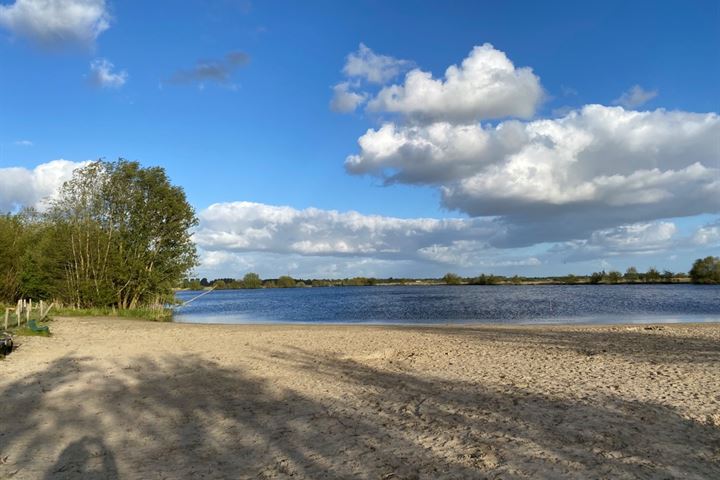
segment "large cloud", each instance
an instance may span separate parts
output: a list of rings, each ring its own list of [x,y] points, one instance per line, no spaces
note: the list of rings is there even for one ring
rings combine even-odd
[[[55,196],[64,182],[70,179],[74,170],[87,165],[87,162],[74,162],[66,160],[56,160],[42,164],[31,170],[22,167],[0,168],[0,213],[12,211],[21,207],[33,207],[42,209],[47,205],[47,201]]]
[[[539,259],[521,250],[504,251],[489,247],[487,241],[504,228],[492,220],[460,218],[448,219],[416,218],[408,219],[311,208],[300,210],[285,206],[276,206],[247,202],[213,204],[200,213],[200,227],[193,237],[202,252],[202,272],[261,270],[269,275],[293,271],[305,276],[404,275],[436,275],[445,270],[456,270],[466,274],[475,274],[484,269],[526,269],[540,265]]]
[[[447,68],[444,79],[434,79],[431,73],[416,69],[408,71],[403,84],[384,87],[368,104],[368,110],[401,114],[416,121],[447,121],[455,123],[466,123],[484,119],[511,117],[527,118],[532,116],[544,93],[539,80],[529,67],[516,68],[503,52],[487,44],[475,47],[459,67],[454,65]]]
[[[576,240],[554,246],[550,251],[554,253],[560,253],[566,261],[582,261],[590,259],[624,256],[651,255],[666,251],[685,240],[677,238],[677,228],[674,223],[665,221],[625,225],[608,229],[599,230],[592,233],[588,239]]]
[[[207,250],[262,251],[308,255],[362,255],[398,258],[416,257],[418,249],[436,244],[448,244],[458,240],[477,240],[490,237],[496,230],[492,222],[485,220],[416,218],[408,219],[361,214],[356,212],[340,212],[311,208],[300,210],[284,206],[275,206],[246,202],[213,204],[200,214],[200,227],[194,238],[198,245]]]
[[[104,31],[109,28],[110,16],[107,9],[105,0],[17,0],[9,5],[0,5],[0,25],[6,28],[16,35],[26,37],[46,47],[56,48],[68,45],[92,46],[99,35]]]
[[[441,190],[444,206],[476,216],[502,216],[509,236],[495,244],[522,245],[584,237],[594,230],[662,218],[717,212],[720,208],[720,143],[720,118],[715,114],[699,114],[658,110],[650,112],[629,111],[619,107],[589,105],[558,119],[523,122],[511,120],[493,127],[479,124],[455,125],[444,122],[427,125],[400,126],[387,124],[376,130],[371,129],[359,139],[361,151],[345,160],[350,173],[377,175],[389,183],[396,182],[436,185]]]

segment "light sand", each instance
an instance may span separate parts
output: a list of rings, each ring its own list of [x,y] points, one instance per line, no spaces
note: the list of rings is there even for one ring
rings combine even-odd
[[[544,478],[665,478],[720,479],[720,325],[565,327],[451,327],[417,328],[354,326],[229,326],[164,324],[112,319],[61,319],[52,324],[53,338],[18,338],[22,347],[0,363],[0,478],[169,478],[356,478],[367,479]]]

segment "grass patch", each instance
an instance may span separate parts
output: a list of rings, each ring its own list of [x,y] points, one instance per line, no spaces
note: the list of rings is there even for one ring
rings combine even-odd
[[[46,331],[37,332],[29,329],[29,328],[22,326],[24,327],[16,328],[12,329],[11,332],[13,336],[33,336],[48,337],[52,335],[50,332],[44,332]]]
[[[167,308],[144,308],[120,310],[104,307],[99,308],[55,308],[50,312],[54,316],[87,317],[119,317],[154,321],[167,322],[172,320],[172,310]]]

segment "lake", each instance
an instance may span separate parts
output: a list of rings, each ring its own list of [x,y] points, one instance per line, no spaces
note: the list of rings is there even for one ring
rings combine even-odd
[[[485,323],[651,323],[720,321],[720,286],[683,285],[571,285],[517,286],[396,286],[231,290],[214,291],[175,311],[174,321],[192,323],[351,323],[408,324]],[[180,301],[186,301],[202,293],[197,291],[182,291],[175,294]]]

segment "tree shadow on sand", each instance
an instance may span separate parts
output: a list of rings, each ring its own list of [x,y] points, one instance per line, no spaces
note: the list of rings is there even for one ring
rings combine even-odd
[[[100,480],[119,477],[113,454],[98,437],[85,437],[73,442],[64,448],[54,465],[48,469],[45,476],[46,480],[62,478],[81,478],[85,480]]]
[[[76,478],[98,474],[97,478],[339,478],[393,479],[526,478],[720,478],[720,433],[716,427],[685,419],[666,406],[610,398],[601,405],[557,400],[512,387],[494,389],[483,384],[429,379],[337,356],[320,356],[294,347],[279,347],[258,354],[263,360],[285,368],[311,384],[312,395],[276,387],[252,371],[225,368],[196,356],[165,355],[160,362],[142,357],[132,359],[121,372],[110,376],[83,357],[69,356],[57,360],[46,369],[0,389],[0,457],[10,456],[7,465],[0,465],[0,478]]]

